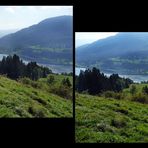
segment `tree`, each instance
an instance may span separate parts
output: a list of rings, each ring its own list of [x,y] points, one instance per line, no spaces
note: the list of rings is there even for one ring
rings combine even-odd
[[[12,79],[16,80],[20,77],[28,77],[33,80],[36,80],[42,77],[47,77],[48,74],[53,72],[49,69],[50,68],[40,66],[35,62],[29,62],[26,66],[24,62],[19,58],[20,57],[14,54],[15,55],[11,56],[3,57],[2,61],[0,61],[0,74],[6,74],[7,76],[8,77]]]
[[[134,85],[132,85],[130,89],[130,92],[133,96],[135,94],[136,90],[136,86]]]
[[[76,83],[75,87],[78,92],[81,92],[86,91],[90,94],[94,94],[92,95],[98,94],[104,91],[111,91],[120,92],[122,89],[130,87],[128,86],[134,82],[132,80],[119,77],[119,75],[117,74],[112,74],[109,78],[102,73],[100,73],[99,69],[98,69],[94,67],[92,70],[88,69],[84,71],[80,71],[80,72],[79,76],[76,76]]]
[[[142,92],[148,95],[148,87],[146,86],[144,86],[142,90]]]
[[[70,81],[69,78],[64,78],[62,81],[62,85],[69,87],[71,87],[72,86]]]
[[[47,78],[47,82],[48,84],[52,84],[55,80],[54,76],[53,75],[49,75]]]

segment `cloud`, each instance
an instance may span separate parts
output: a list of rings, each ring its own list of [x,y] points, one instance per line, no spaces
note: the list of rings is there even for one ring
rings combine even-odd
[[[9,7],[5,8],[5,10],[11,13],[15,13],[15,10],[13,8]]]
[[[117,32],[76,32],[76,47],[80,46],[84,44],[91,43],[100,39],[106,38],[107,37],[112,36],[117,34]]]

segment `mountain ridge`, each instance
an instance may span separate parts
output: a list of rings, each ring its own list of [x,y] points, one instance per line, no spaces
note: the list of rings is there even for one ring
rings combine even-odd
[[[72,62],[72,45],[73,45],[72,41],[73,33],[73,28],[72,30],[73,23],[72,16],[65,15],[63,16],[59,16],[51,18],[48,18],[42,21],[37,24],[31,26],[20,30],[14,33],[12,33],[1,38],[0,39],[0,52],[4,54],[17,54],[21,57],[30,57],[30,59],[35,58],[34,60],[41,63],[54,64],[56,63],[69,64]]]
[[[87,47],[81,48],[81,50],[77,49],[77,51],[76,55],[77,59],[76,61],[77,65],[88,66],[96,66],[103,70],[110,69],[108,68],[115,69],[115,72],[120,72],[120,71],[116,69],[123,69],[129,70],[133,67],[135,69],[137,68],[142,69],[142,73],[147,73],[148,69],[145,67],[148,63],[147,61],[148,57],[148,41],[147,43],[148,38],[148,34],[146,33],[118,33],[117,35],[109,37],[105,39],[98,40],[88,45]],[[136,73],[137,74],[134,69],[132,73]],[[136,61],[136,60],[140,60],[141,61]],[[128,74],[126,73],[124,72],[124,74]],[[142,61],[145,60],[144,62]]]

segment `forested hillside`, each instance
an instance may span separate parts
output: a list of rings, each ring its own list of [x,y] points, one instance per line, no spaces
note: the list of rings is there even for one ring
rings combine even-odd
[[[57,16],[59,17],[48,18],[38,23],[27,28],[25,28],[14,33],[9,34],[1,38],[0,39],[0,53],[3,54],[16,54],[20,56],[23,60],[34,61],[38,63],[47,64],[73,65],[72,64],[73,42],[72,36],[73,37],[72,33],[73,29],[73,23],[72,16]]]
[[[51,70],[46,67],[43,67],[36,64],[36,62],[31,62],[27,64],[23,63],[17,55],[9,56],[3,58],[0,62],[0,117],[6,117],[10,118],[15,117],[20,117],[24,118],[25,117],[37,118],[66,117],[72,117],[72,88],[73,90],[72,74],[53,74]]]
[[[85,46],[85,45],[82,46],[77,48],[76,57],[76,64],[81,67],[85,67],[89,66],[90,67],[94,67],[94,66],[98,68],[102,71],[111,73],[126,74],[124,75],[130,74],[134,75],[138,74],[147,75],[148,71],[147,64],[148,66],[148,41],[147,43],[148,37],[148,33],[146,32],[121,32],[117,34],[117,35],[98,40]]]

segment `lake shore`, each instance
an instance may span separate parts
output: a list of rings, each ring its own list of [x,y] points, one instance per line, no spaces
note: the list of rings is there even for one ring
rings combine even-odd
[[[129,74],[125,75],[120,75],[119,73],[119,76],[125,78],[129,78],[135,82],[135,83],[139,83],[143,81],[148,81],[148,75],[136,75],[138,74],[134,75],[127,75]],[[79,74],[81,70],[84,71],[88,68],[86,68],[76,67],[75,70],[75,74],[78,75],[79,75]],[[114,73],[107,73],[102,71],[102,74],[103,72],[105,76],[106,75],[108,77]]]

